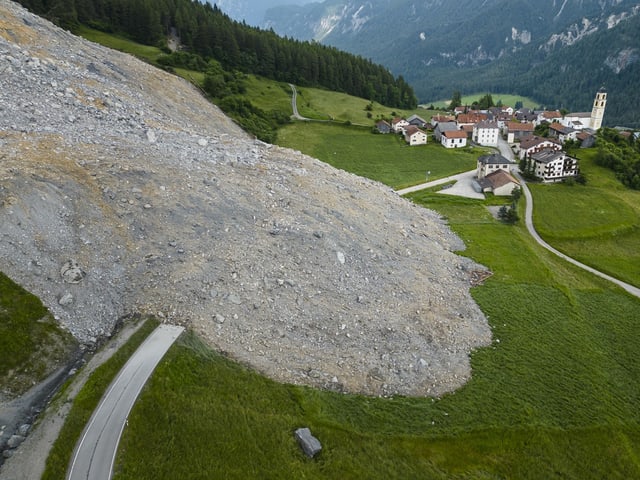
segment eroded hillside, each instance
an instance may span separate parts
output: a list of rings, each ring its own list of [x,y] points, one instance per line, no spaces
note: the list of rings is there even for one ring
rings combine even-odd
[[[452,252],[464,247],[436,213],[417,207],[381,185],[338,170],[300,153],[262,143],[247,136],[188,83],[127,56],[74,37],[6,0],[0,0],[0,262],[5,273],[40,297],[61,323],[84,343],[109,334],[118,319],[129,313],[153,313],[167,321],[190,325],[214,347],[278,380],[370,394],[438,395],[457,388],[470,377],[469,351],[490,342],[490,331],[485,318],[469,295],[471,273],[483,268]]]

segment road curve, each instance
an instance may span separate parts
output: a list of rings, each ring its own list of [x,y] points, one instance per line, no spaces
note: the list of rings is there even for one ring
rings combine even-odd
[[[517,177],[521,185],[526,200],[525,213],[525,224],[531,236],[536,240],[539,245],[563,259],[585,270],[611,282],[619,286],[632,295],[640,298],[640,288],[636,287],[597,270],[576,260],[569,256],[562,253],[550,245],[540,237],[535,228],[533,222],[533,200],[532,195],[525,181],[517,171],[513,170],[511,173]],[[505,141],[501,140],[499,144],[499,148],[503,156],[513,160],[513,153],[511,149]]]
[[[571,257],[567,256],[550,245],[542,239],[535,229],[532,218],[533,208],[533,201],[531,193],[524,179],[516,172],[512,172],[518,177],[526,200],[525,215],[525,224],[531,236],[543,247],[556,255],[577,266],[598,276],[616,284],[634,296],[640,298],[640,289],[634,286],[608,275],[578,261]]]
[[[168,325],[160,325],[143,343],[130,358],[112,383],[94,412],[75,449],[73,459],[68,472],[67,480],[107,480],[111,478],[117,447],[129,413],[145,383],[166,352],[183,331],[183,327]]]
[[[293,114],[292,116],[296,119],[299,120],[311,120],[307,118],[300,115],[297,106],[297,90],[294,84],[289,83],[289,85],[292,91],[292,97],[291,102]]]

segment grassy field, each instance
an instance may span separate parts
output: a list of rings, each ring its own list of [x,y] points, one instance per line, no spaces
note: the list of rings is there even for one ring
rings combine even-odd
[[[356,125],[373,126],[379,118],[391,119],[395,116],[408,117],[414,113],[429,121],[433,112],[428,110],[422,109],[411,110],[393,109],[365,99],[351,96],[344,93],[334,92],[315,88],[297,87],[298,96],[297,104],[300,115],[310,118],[321,120],[333,120],[341,122],[350,122]],[[370,110],[366,109],[370,103]]]
[[[195,336],[186,337],[170,351],[136,405],[123,438],[117,464],[117,479],[173,478],[471,478],[548,479],[640,478],[640,391],[636,388],[640,372],[636,319],[640,317],[640,302],[600,279],[584,273],[533,244],[523,226],[508,227],[494,220],[483,202],[424,192],[413,195],[413,201],[442,211],[469,247],[464,253],[490,267],[495,275],[472,293],[491,322],[494,344],[472,354],[473,378],[463,389],[439,399],[417,398],[366,398],[277,384],[210,351]],[[317,460],[306,460],[294,442],[293,430],[307,425],[325,446]]]
[[[588,182],[586,186],[540,185],[530,185],[534,199],[534,222],[538,231],[544,239],[558,249],[582,262],[629,283],[640,287],[640,201],[640,191],[631,190],[623,186],[615,177],[613,172],[593,164],[593,160],[596,150],[590,149],[577,152],[580,162],[581,171],[586,175]],[[562,208],[553,208],[554,205]]]
[[[341,169],[382,182],[396,189],[402,188],[424,182],[429,171],[429,179],[434,180],[476,168],[477,157],[485,151],[475,148],[452,151],[432,142],[425,146],[409,147],[400,136],[373,134],[371,128],[357,127],[331,123],[297,122],[286,126],[279,131],[277,143],[303,152]]]
[[[140,44],[132,41],[123,37],[93,29],[83,26],[79,26],[75,32],[75,34],[94,42],[122,52],[128,53],[132,55],[145,60],[154,64],[158,57],[164,53],[159,48]]]
[[[0,387],[4,393],[13,396],[22,394],[36,382],[42,380],[65,362],[76,347],[76,343],[68,332],[63,331],[39,299],[11,281],[8,277],[0,272]]]
[[[501,101],[503,105],[514,107],[517,101],[523,102],[523,106],[527,108],[536,109],[540,106],[540,103],[530,98],[511,94],[491,93],[494,103]],[[461,100],[463,105],[471,105],[474,101],[478,101],[482,97],[488,93],[486,91],[463,96]],[[450,101],[450,97],[449,99],[444,99],[433,102],[426,102],[425,105],[432,105],[437,108],[447,108]]]

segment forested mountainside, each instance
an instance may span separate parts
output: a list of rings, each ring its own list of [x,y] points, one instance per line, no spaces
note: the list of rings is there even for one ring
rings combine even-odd
[[[284,4],[293,5],[301,5],[315,0],[210,0],[210,3],[216,5],[224,12],[232,18],[240,22],[244,21],[250,25],[258,25],[263,21],[266,11],[271,8]]]
[[[336,48],[315,43],[279,37],[272,31],[263,30],[232,20],[214,5],[191,0],[19,0],[22,5],[72,31],[77,25],[82,24],[105,31],[124,34],[141,43],[166,46],[166,37],[173,32],[177,34],[183,47],[207,60],[214,59],[226,69],[252,73],[281,81],[293,82],[300,85],[322,87],[369,99],[392,107],[413,108],[418,104],[413,90],[401,77],[395,78],[385,67],[375,64],[370,60],[341,51]]]
[[[506,92],[532,96],[546,106],[567,108],[574,111],[590,110],[595,91],[604,84],[610,92],[605,124],[637,124],[637,115],[628,109],[630,99],[637,96],[640,79],[637,69],[640,58],[640,35],[636,35],[640,2],[628,0],[573,0],[533,2],[525,0],[462,0],[454,3],[441,0],[327,0],[323,3],[275,8],[268,11],[264,26],[281,34],[303,39],[310,38],[372,59],[387,66],[410,82],[422,103],[450,97],[454,88],[469,94],[480,91]]]

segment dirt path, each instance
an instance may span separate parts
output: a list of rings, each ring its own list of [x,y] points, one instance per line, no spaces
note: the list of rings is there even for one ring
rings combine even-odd
[[[84,368],[79,371],[66,393],[64,399],[59,399],[51,404],[41,415],[32,431],[11,457],[7,459],[0,469],[0,480],[31,480],[41,478],[50,449],[57,438],[75,398],[93,371],[107,360],[143,325],[144,321],[129,323],[101,349],[93,355]]]

